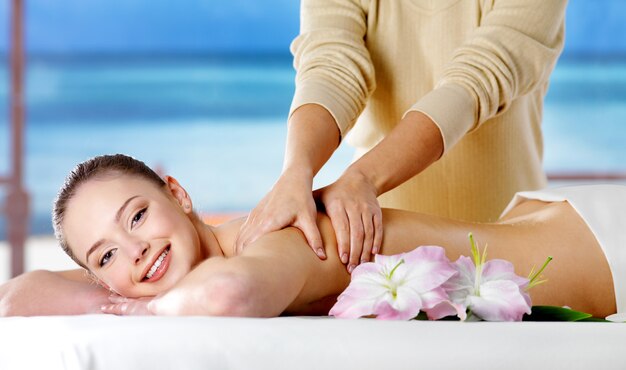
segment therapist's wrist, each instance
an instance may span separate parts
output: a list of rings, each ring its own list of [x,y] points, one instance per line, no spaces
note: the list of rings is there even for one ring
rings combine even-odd
[[[382,193],[380,188],[377,186],[377,182],[375,172],[371,171],[364,170],[361,166],[356,165],[352,165],[343,173],[340,179],[355,184],[359,184],[361,188],[365,187],[371,191],[377,196],[378,196]]]
[[[284,168],[281,174],[279,179],[288,179],[294,181],[310,183],[312,184],[314,175],[314,171],[310,168],[306,166],[298,166],[294,165],[289,167]]]

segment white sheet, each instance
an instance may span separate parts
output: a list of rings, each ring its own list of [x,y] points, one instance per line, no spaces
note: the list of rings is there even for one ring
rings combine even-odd
[[[134,369],[397,369],[470,368],[493,369],[513,368],[626,369],[626,326],[610,323],[569,323],[561,322],[487,323],[435,322],[412,321],[342,320],[330,318],[301,317],[261,319],[194,317],[120,317],[100,315],[18,318],[0,318],[0,369]]]

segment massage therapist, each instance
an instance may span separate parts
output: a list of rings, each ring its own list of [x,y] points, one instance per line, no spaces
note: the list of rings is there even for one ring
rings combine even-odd
[[[546,178],[542,168],[542,108],[550,74],[563,47],[566,0],[301,0],[301,32],[291,45],[296,71],[296,88],[290,112],[283,171],[273,187],[250,214],[240,231],[234,247],[239,250],[265,233],[291,225],[300,228],[313,250],[323,259],[325,255],[316,222],[316,204],[325,207],[335,231],[342,261],[350,271],[379,250],[382,240],[381,206],[416,211],[469,221],[495,221],[516,191],[540,189],[546,185]],[[312,193],[313,178],[344,139],[356,148],[356,159],[335,182]]]

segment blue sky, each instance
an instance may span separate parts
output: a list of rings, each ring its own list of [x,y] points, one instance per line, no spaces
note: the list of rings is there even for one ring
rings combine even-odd
[[[299,0],[44,0],[26,0],[28,49],[33,52],[71,53],[80,52],[99,52],[230,53],[287,53],[290,41],[298,33],[299,17]],[[626,55],[626,0],[570,0],[567,17],[567,33],[566,54],[611,54]],[[4,19],[8,20],[8,0],[2,0],[0,4],[0,24],[5,25]],[[0,27],[0,50],[7,50],[8,27]]]
[[[295,0],[71,0],[26,0],[27,34],[30,50],[36,52],[143,52],[148,51],[171,52],[286,52],[290,41],[298,33],[299,21],[299,1]],[[0,5],[0,19],[7,19],[7,0],[1,0]],[[0,48],[6,51],[7,29],[0,30]]]

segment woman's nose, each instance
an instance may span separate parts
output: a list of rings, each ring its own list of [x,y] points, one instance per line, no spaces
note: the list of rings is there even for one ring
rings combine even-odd
[[[136,264],[140,263],[142,260],[148,256],[148,252],[150,248],[149,243],[142,241],[135,241],[134,243],[133,241],[130,251],[131,255],[130,255],[134,262]]]
[[[145,255],[147,255],[148,247],[146,246],[141,250],[141,254],[136,257],[135,260],[135,264],[137,264],[142,260]]]

